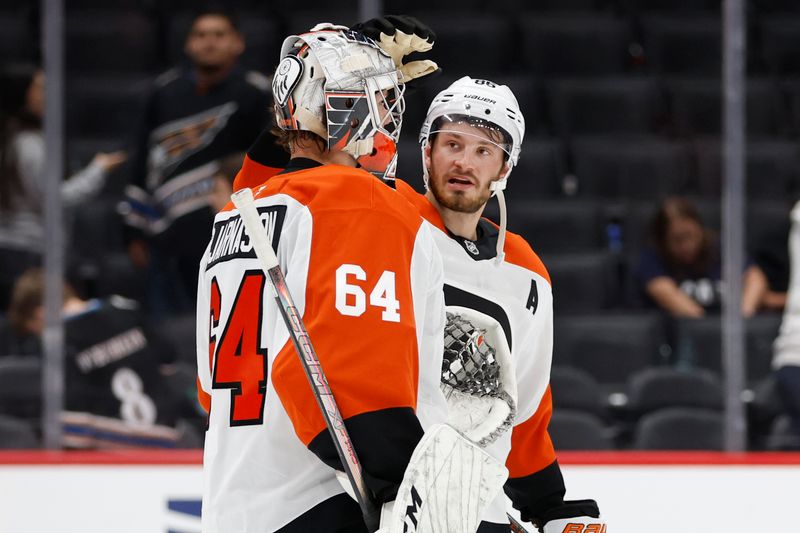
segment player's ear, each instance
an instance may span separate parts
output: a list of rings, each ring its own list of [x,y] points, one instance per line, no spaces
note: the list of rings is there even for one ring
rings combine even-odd
[[[426,168],[430,168],[431,164],[431,154],[432,146],[429,142],[425,147],[423,152],[424,156],[424,161]]]
[[[500,172],[497,179],[501,179],[507,176],[511,169],[510,163],[509,165],[508,161],[504,162]]]

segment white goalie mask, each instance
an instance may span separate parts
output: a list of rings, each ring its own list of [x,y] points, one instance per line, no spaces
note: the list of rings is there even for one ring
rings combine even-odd
[[[430,106],[419,136],[423,170],[423,178],[426,190],[429,186],[429,170],[426,163],[426,150],[433,136],[443,129],[449,123],[468,124],[476,129],[475,136],[484,141],[488,138],[505,153],[509,169],[489,186],[493,196],[497,197],[500,209],[500,229],[497,244],[496,260],[498,264],[503,261],[506,228],[507,224],[505,201],[503,193],[509,176],[519,159],[525,128],[525,121],[515,96],[507,86],[482,79],[475,79],[465,76],[456,81],[434,98]]]
[[[355,158],[359,166],[381,178],[393,174],[396,163],[396,147],[402,123],[404,85],[399,80],[395,64],[372,40],[356,32],[337,29],[327,29],[288,37],[283,43],[280,62],[276,70],[272,83],[277,125],[282,129],[314,132],[327,142],[327,148],[343,151]]]

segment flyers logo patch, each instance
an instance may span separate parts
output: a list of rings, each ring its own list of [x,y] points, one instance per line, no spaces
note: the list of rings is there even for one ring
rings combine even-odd
[[[276,70],[272,85],[273,94],[277,102],[282,106],[286,105],[289,97],[298,83],[303,72],[303,64],[296,56],[287,56],[282,59]]]

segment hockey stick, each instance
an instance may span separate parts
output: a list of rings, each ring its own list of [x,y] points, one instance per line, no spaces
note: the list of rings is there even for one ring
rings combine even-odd
[[[239,211],[240,215],[258,259],[265,274],[270,281],[283,319],[292,338],[294,345],[336,448],[338,454],[355,494],[366,524],[370,532],[375,532],[379,528],[380,510],[370,496],[364,482],[363,471],[339,410],[301,317],[295,306],[279,264],[275,253],[267,239],[267,235],[254,202],[252,191],[247,187],[231,195],[232,201]]]
[[[528,533],[526,528],[510,514],[506,513],[510,523],[510,531],[513,533]]]

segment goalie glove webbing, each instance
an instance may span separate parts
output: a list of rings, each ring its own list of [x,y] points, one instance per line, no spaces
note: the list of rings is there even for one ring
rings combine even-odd
[[[442,388],[447,398],[451,413],[450,421],[453,426],[482,447],[489,445],[512,426],[516,413],[516,406],[513,399],[503,387],[503,379],[514,379],[503,375],[503,370],[496,357],[495,348],[485,339],[486,331],[475,326],[459,314],[447,313],[447,324],[445,329],[444,350],[442,373]]]

